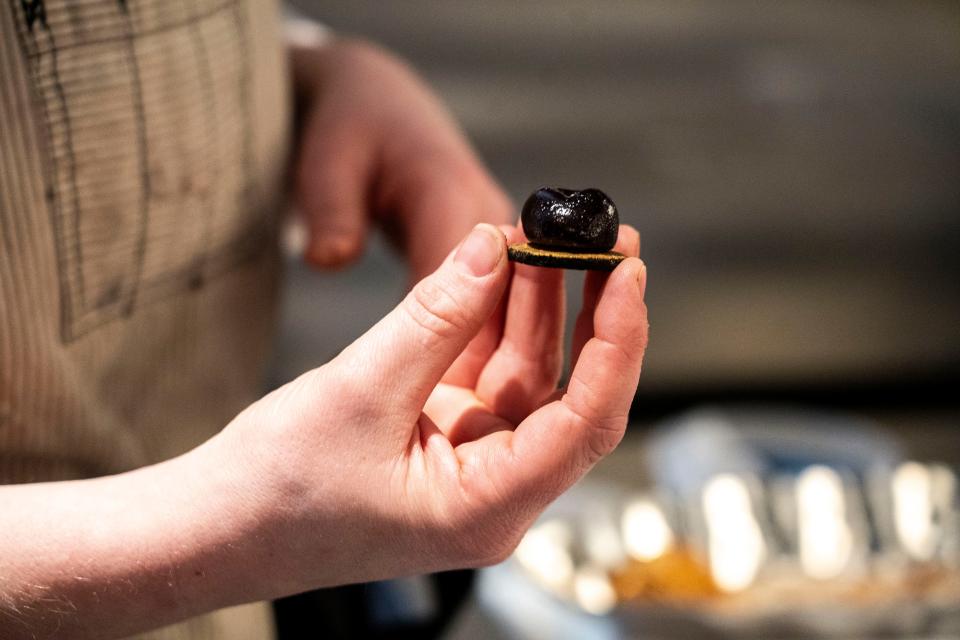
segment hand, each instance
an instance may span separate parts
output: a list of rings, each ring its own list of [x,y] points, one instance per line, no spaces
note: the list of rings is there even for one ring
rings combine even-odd
[[[508,555],[537,513],[620,441],[639,374],[647,334],[643,264],[629,257],[610,275],[588,274],[574,341],[575,366],[566,391],[556,392],[563,322],[562,271],[508,264],[504,235],[488,225],[479,227],[435,273],[422,281],[397,309],[326,366],[309,372],[250,406],[213,439],[179,457],[122,474],[77,481],[0,486],[0,637],[120,638],[226,606],[281,596],[316,587],[495,562]],[[622,226],[617,250],[636,257],[640,240],[634,230]],[[514,239],[521,239],[519,229],[503,228]]]
[[[507,197],[490,177],[443,106],[406,65],[380,49],[357,41],[337,40],[323,49],[292,48],[291,59],[303,115],[294,172],[295,198],[307,221],[310,234],[305,259],[317,267],[339,267],[359,256],[371,222],[378,222],[407,255],[415,282],[436,268],[455,244],[478,222],[504,223],[511,219],[513,208]]]
[[[307,373],[248,408],[209,445],[235,454],[240,451],[249,481],[244,493],[265,519],[257,529],[266,533],[259,545],[270,550],[271,567],[257,575],[274,577],[273,596],[316,587],[497,562],[505,558],[540,511],[620,442],[638,379],[647,337],[644,265],[635,257],[624,260],[611,275],[590,273],[575,333],[575,364],[566,390],[555,390],[562,364],[563,308],[562,272],[508,263],[504,233],[521,240],[519,229],[481,225],[391,313],[327,365]],[[630,227],[621,227],[617,250],[636,257],[640,238]]]

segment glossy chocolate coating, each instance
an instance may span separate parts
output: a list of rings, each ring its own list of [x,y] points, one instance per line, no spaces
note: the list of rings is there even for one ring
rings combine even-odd
[[[618,235],[619,218],[616,206],[608,196],[598,189],[575,190],[558,188],[542,187],[533,193],[524,204],[521,214],[522,227],[531,245],[535,247],[558,249],[576,252],[609,252],[615,245]]]

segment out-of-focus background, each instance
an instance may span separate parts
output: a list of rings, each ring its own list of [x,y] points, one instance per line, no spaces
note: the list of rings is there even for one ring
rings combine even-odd
[[[960,10],[955,2],[868,3],[827,1],[798,3],[603,1],[307,2],[293,4],[338,30],[370,37],[405,56],[445,99],[492,170],[519,204],[539,184],[603,188],[617,201],[623,219],[640,229],[650,273],[649,303],[653,331],[643,388],[648,393],[717,388],[861,385],[931,378],[960,369]],[[306,366],[341,348],[392,305],[404,285],[391,257],[378,248],[360,268],[341,277],[308,283],[309,300],[292,291],[291,303],[322,299],[321,313],[290,314],[291,347],[281,361]]]
[[[960,462],[960,405],[955,394],[960,375],[960,5],[956,2],[811,2],[542,1],[330,2],[299,0],[290,4],[336,30],[372,38],[407,58],[446,101],[492,170],[519,204],[538,185],[602,188],[618,203],[622,219],[642,231],[642,256],[648,264],[651,340],[631,427],[620,457],[607,465],[626,479],[645,446],[645,431],[660,419],[704,402],[808,405],[870,418],[913,458]],[[368,328],[400,299],[406,283],[397,258],[376,242],[361,263],[349,272],[318,275],[292,261],[274,375],[279,382],[324,361]],[[581,275],[569,273],[570,306],[578,306]]]

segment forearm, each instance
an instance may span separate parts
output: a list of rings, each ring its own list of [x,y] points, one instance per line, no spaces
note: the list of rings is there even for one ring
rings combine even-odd
[[[259,500],[239,501],[243,484],[231,466],[222,464],[217,446],[204,446],[174,460],[119,475],[88,480],[0,487],[0,634],[3,638],[90,637],[117,637],[160,626],[224,606],[264,598],[265,548],[256,544]]]

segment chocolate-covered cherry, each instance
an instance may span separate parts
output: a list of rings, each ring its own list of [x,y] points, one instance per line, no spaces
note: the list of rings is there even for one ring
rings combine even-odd
[[[615,245],[618,235],[619,218],[616,206],[608,196],[598,189],[573,190],[560,188],[542,187],[533,193],[524,204],[521,214],[522,227],[531,245],[535,247],[557,249],[574,252],[597,253],[610,251]]]

